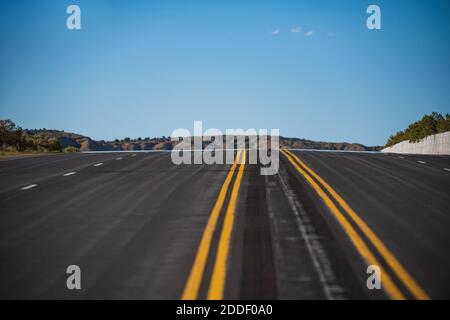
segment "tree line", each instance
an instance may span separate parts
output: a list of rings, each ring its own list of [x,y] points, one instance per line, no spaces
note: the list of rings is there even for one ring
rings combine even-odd
[[[410,125],[404,130],[396,133],[390,136],[387,142],[386,146],[388,147],[396,144],[403,141],[417,142],[426,137],[432,135],[445,132],[450,131],[450,114],[443,115],[437,112],[433,112],[428,115],[424,115],[420,120],[415,122]]]
[[[12,121],[7,119],[8,120],[0,120],[0,150],[3,151],[30,152],[53,152],[62,151],[59,141],[55,138],[39,135],[28,135],[22,128],[18,126]]]

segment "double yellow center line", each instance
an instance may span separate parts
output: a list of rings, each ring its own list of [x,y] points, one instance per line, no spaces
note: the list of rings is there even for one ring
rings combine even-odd
[[[308,182],[322,199],[345,231],[353,244],[359,253],[369,265],[377,265],[381,270],[383,288],[392,299],[405,299],[405,296],[391,277],[382,266],[348,219],[335,204],[335,202],[342,208],[353,223],[365,236],[385,262],[399,281],[410,293],[415,299],[431,299],[428,295],[413,278],[373,231],[332,187],[311,169],[295,155],[291,152],[283,149],[283,153],[295,168]]]
[[[223,299],[226,277],[226,270],[230,244],[239,190],[241,183],[245,166],[246,158],[246,151],[239,151],[231,168],[222,186],[215,204],[212,210],[205,229],[202,236],[190,274],[182,295],[181,299],[186,300],[193,300],[198,298],[200,286],[204,275],[205,268],[211,249],[211,245],[214,233],[234,174],[238,165],[237,175],[232,189],[225,215],[221,231],[212,273],[208,290],[207,299],[219,300]]]

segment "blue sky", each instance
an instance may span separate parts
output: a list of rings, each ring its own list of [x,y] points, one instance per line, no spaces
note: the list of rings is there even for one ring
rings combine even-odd
[[[206,128],[279,128],[281,135],[317,140],[358,142],[368,145],[384,144],[388,136],[431,111],[450,112],[450,0],[413,1],[341,1],[337,0],[273,1],[209,1],[41,0],[1,0],[0,5],[0,118],[10,118],[24,128],[54,128],[86,134],[96,139],[169,135],[176,128],[184,127],[192,130],[194,120],[202,120]],[[82,13],[82,31],[69,31],[66,27],[66,7],[71,4],[80,5]],[[382,14],[382,30],[372,32],[366,28],[366,9],[369,4],[379,4]]]

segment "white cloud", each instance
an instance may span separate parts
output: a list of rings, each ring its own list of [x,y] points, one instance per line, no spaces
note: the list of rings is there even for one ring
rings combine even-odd
[[[300,26],[294,26],[296,27],[292,27],[291,30],[292,33],[300,33],[302,29],[301,28]]]
[[[307,32],[304,34],[304,35],[308,37],[313,35],[313,31],[311,30]]]
[[[277,35],[281,32],[280,31],[279,29],[275,29],[269,32],[271,33],[269,34],[273,35]]]

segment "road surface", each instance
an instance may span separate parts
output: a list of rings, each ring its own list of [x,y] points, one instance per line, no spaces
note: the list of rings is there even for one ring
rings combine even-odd
[[[281,153],[279,175],[259,176],[259,166],[242,163],[245,153],[238,153],[234,165],[173,165],[168,152],[134,153],[91,153],[44,156],[0,161],[0,298],[7,299],[327,299],[450,299],[450,157],[340,152],[290,151]],[[68,290],[66,268],[75,264],[81,268],[81,290]],[[368,265],[376,265],[381,273],[381,289],[367,289]]]

